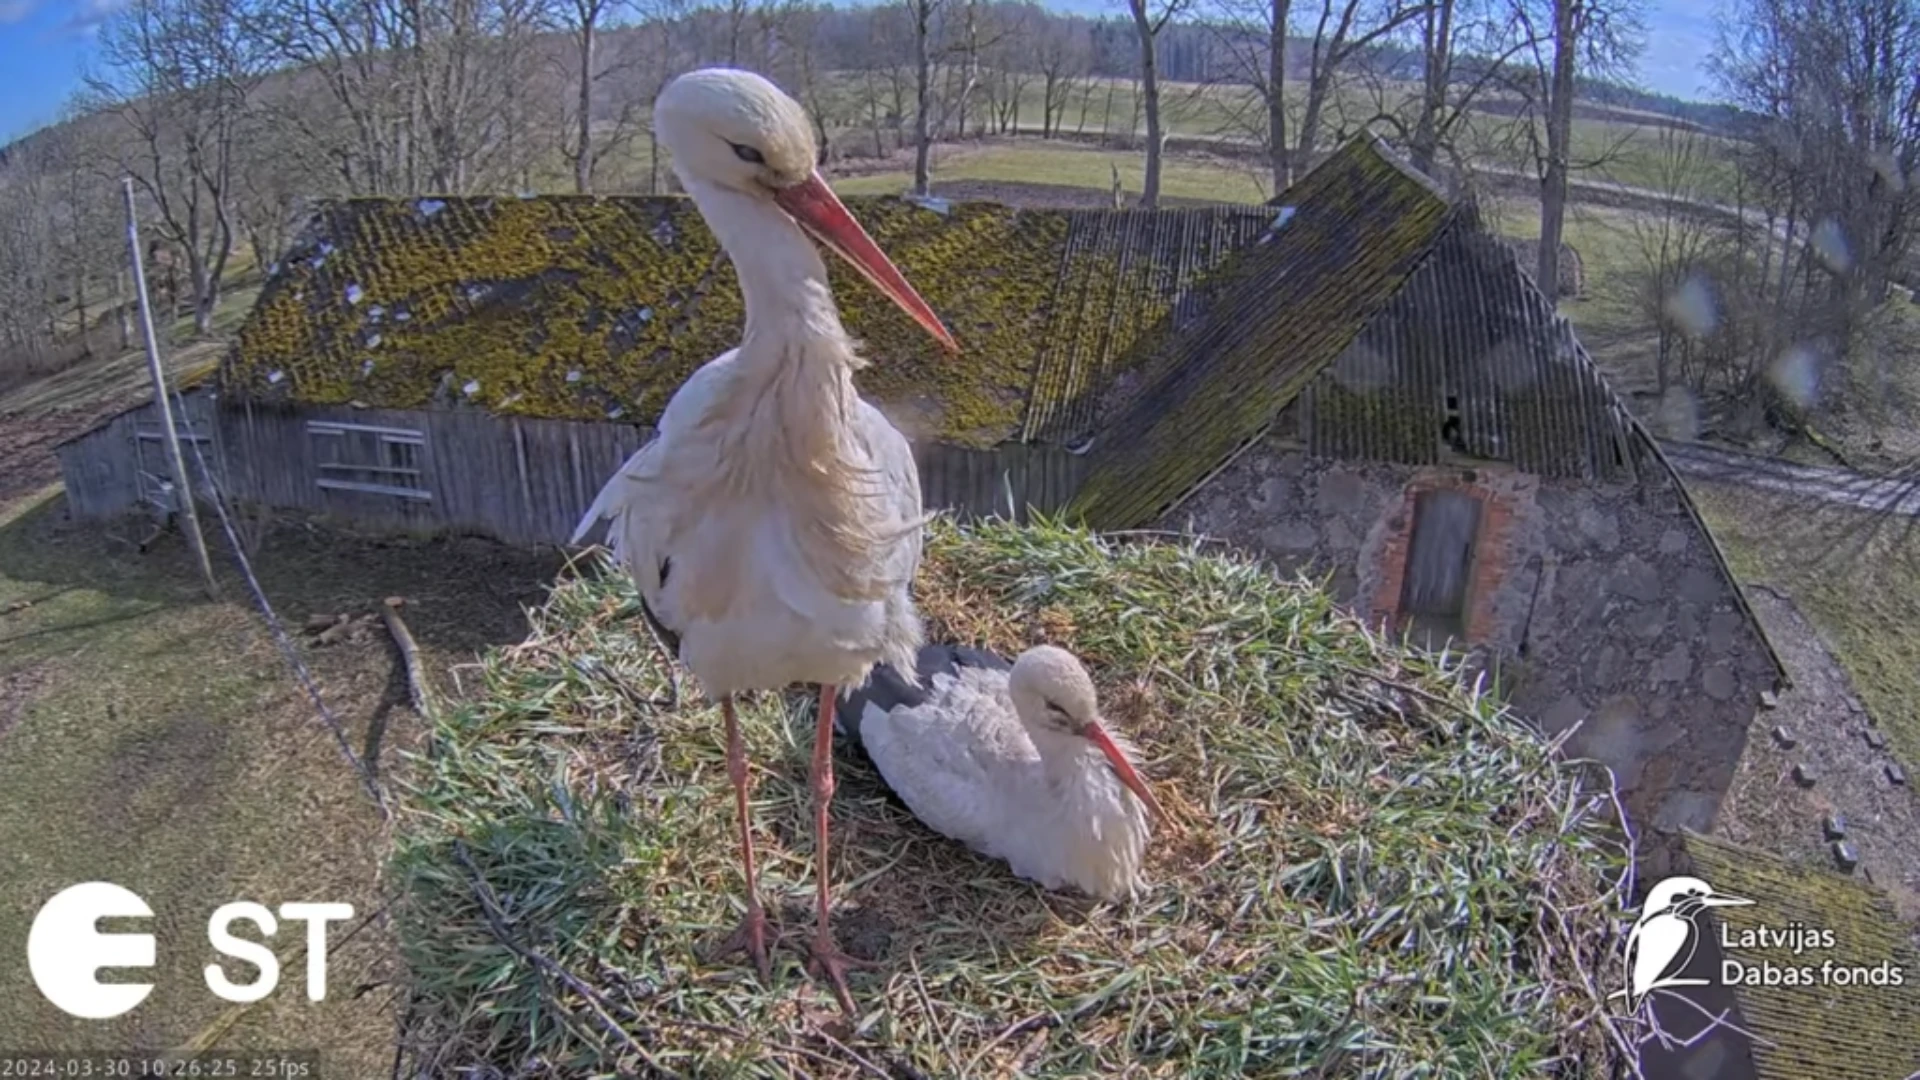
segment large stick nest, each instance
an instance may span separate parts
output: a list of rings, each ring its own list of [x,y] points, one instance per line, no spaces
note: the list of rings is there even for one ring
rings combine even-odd
[[[1566,761],[1450,659],[1417,653],[1367,632],[1310,582],[1281,582],[1255,562],[1208,553],[1203,543],[1121,543],[1062,528],[998,524],[933,529],[917,593],[932,636],[1012,652],[1042,640],[1074,648],[1097,675],[1108,715],[1143,747],[1149,777],[1173,819],[1152,838],[1147,895],[1119,908],[1044,890],[922,827],[856,755],[842,752],[831,818],[836,933],[845,949],[878,965],[851,978],[862,1018],[849,1024],[801,970],[814,880],[807,770],[813,709],[805,693],[755,695],[744,706],[763,892],[779,928],[773,986],[763,988],[743,958],[707,963],[700,952],[739,921],[742,886],[718,712],[688,679],[678,687],[644,628],[630,583],[601,563],[560,581],[525,643],[490,655],[479,700],[447,712],[415,771],[396,865],[402,940],[417,983],[406,1049],[432,1075],[863,1076],[1463,1076],[1586,1075],[1618,1046],[1597,986],[1614,987],[1622,853],[1609,790]]]

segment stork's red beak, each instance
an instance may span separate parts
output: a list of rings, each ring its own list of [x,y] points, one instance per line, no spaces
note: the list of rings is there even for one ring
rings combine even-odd
[[[1165,820],[1165,814],[1145,782],[1123,752],[1114,742],[1098,722],[1091,722],[1083,727],[1083,735],[1095,744],[1105,755],[1124,785],[1138,797],[1156,819]]]
[[[816,170],[805,182],[776,190],[774,200],[819,243],[841,257],[947,349],[956,354],[960,348],[935,313],[852,216]]]

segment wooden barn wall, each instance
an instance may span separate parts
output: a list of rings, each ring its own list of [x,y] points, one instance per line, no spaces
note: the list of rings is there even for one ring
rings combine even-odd
[[[165,450],[164,433],[157,411],[150,405],[121,413],[58,449],[69,505],[76,516],[91,518],[118,515],[158,494],[156,483],[170,480],[173,470]],[[209,463],[217,469],[221,454],[211,400],[205,393],[188,393],[176,413],[176,427],[182,438],[182,451],[190,478],[198,474],[196,443]]]
[[[485,534],[510,543],[563,544],[605,480],[653,435],[653,429],[637,425],[514,418],[476,412],[378,410],[320,406],[280,408],[215,403],[204,393],[186,399],[219,482],[229,497],[274,508],[303,511],[376,529],[412,532],[450,530]],[[1007,444],[987,451],[934,444],[917,448],[925,505],[965,518],[1008,513],[1024,521],[1030,508],[1051,513],[1063,506],[1079,487],[1084,459],[1049,446]],[[141,506],[136,430],[158,436],[158,415],[151,405],[126,413],[59,449],[70,508],[78,518],[104,518]],[[191,480],[199,476],[190,448],[187,463]],[[162,456],[147,450],[148,469]]]

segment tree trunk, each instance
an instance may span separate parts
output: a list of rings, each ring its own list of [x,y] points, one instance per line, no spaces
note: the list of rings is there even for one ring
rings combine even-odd
[[[1288,148],[1285,100],[1286,52],[1291,0],[1271,0],[1271,23],[1267,80],[1268,94],[1269,154],[1274,194],[1278,195],[1292,185],[1292,163]]]
[[[1424,73],[1422,99],[1409,149],[1412,166],[1424,173],[1433,176],[1438,154],[1440,115],[1445,106],[1451,59],[1451,21],[1454,10],[1454,0],[1440,0],[1430,6],[1423,20],[1423,39]]]
[[[931,0],[918,0],[915,7],[916,17],[915,55],[916,67],[915,157],[914,164],[913,190],[916,195],[925,196],[929,193],[930,179],[930,155],[931,63],[929,44],[931,13],[928,6]]]
[[[132,324],[132,302],[127,284],[127,271],[123,270],[115,273],[119,346],[122,351],[131,348],[133,331]]]
[[[83,355],[92,355],[89,323],[87,313],[84,272],[77,271],[74,276],[75,305],[81,346]]]
[[[1149,21],[1146,6],[1147,0],[1131,0],[1130,5],[1139,39],[1141,55],[1140,83],[1141,91],[1140,98],[1144,106],[1147,142],[1144,180],[1140,205],[1145,208],[1156,208],[1159,195],[1163,137],[1162,133],[1155,47],[1157,33]]]
[[[592,190],[593,153],[591,127],[592,73],[595,34],[594,19],[588,17],[582,19],[578,92],[577,145],[577,157],[575,163],[575,177],[576,193],[587,194]]]
[[[1332,66],[1330,62],[1322,73],[1317,73],[1310,84],[1302,122],[1298,135],[1296,155],[1305,167],[1312,161],[1325,104],[1331,93]]]
[[[1559,292],[1557,270],[1564,220],[1568,181],[1577,25],[1575,7],[1584,0],[1555,0],[1554,56],[1548,105],[1546,170],[1542,183],[1541,221],[1537,267],[1537,283],[1546,296],[1557,302]]]

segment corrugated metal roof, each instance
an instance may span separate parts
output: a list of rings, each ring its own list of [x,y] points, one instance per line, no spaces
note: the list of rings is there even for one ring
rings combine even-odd
[[[1026,441],[1058,441],[1082,430],[1091,422],[1095,394],[1111,382],[1143,336],[1168,330],[1182,332],[1202,316],[1214,291],[1207,286],[1224,261],[1264,231],[1274,214],[1260,207],[1157,210],[1081,211],[1071,212],[1062,264],[1051,307],[1052,315],[1041,344],[1021,437]]]
[[[1755,901],[1749,906],[1710,909],[1731,929],[1785,929],[1793,925],[1833,932],[1833,948],[1815,948],[1797,956],[1785,949],[1747,954],[1745,963],[1767,960],[1777,966],[1822,965],[1870,968],[1889,963],[1904,970],[1903,986],[1743,985],[1733,988],[1748,1031],[1759,1037],[1752,1053],[1760,1080],[1903,1080],[1920,1069],[1920,956],[1908,945],[1906,930],[1887,897],[1878,890],[1831,872],[1795,866],[1769,854],[1696,833],[1687,833],[1683,846],[1696,875],[1721,892]]]
[[[1629,479],[1635,474],[1631,417],[1553,304],[1524,275],[1509,244],[1481,229],[1474,215],[1467,209],[1437,243],[1425,263],[1331,366],[1314,379],[1282,420],[1282,429],[1298,435],[1315,455],[1420,464],[1436,464],[1447,449],[1483,459],[1506,461],[1537,475],[1562,478]]]
[[[1275,218],[1275,229],[1229,263],[1216,304],[1190,332],[1166,335],[1139,367],[1132,384],[1112,395],[1084,487],[1070,509],[1096,528],[1132,528],[1156,519],[1268,426],[1308,382],[1344,353],[1371,318],[1396,296],[1452,220],[1450,207],[1426,178],[1407,167],[1369,135],[1353,140],[1296,184]]]

